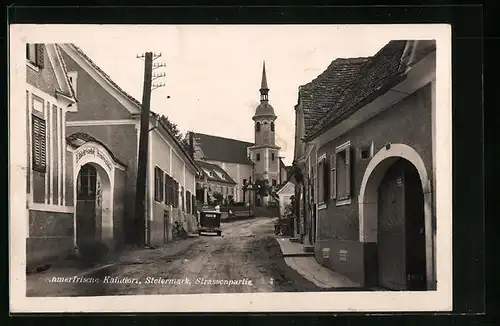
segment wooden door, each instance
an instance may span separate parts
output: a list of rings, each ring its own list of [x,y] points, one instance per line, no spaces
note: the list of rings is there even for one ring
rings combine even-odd
[[[401,159],[388,169],[378,189],[378,263],[379,269],[378,273],[379,285],[386,288],[396,290],[402,290],[406,289],[406,257],[405,226],[404,222],[405,212],[405,197],[403,183],[404,172]]]
[[[76,212],[77,234],[77,243],[80,245],[86,242],[91,242],[96,240],[96,223],[97,197],[97,170],[92,166],[86,163],[81,169],[77,181],[77,195]]]
[[[408,290],[426,290],[426,254],[425,231],[424,204],[424,197],[420,178],[417,170],[410,163],[405,170],[404,184],[405,192],[406,234],[406,263]]]

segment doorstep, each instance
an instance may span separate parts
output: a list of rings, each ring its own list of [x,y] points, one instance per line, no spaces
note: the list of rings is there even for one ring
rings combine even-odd
[[[308,252],[304,251],[304,247],[301,243],[289,241],[289,239],[284,237],[276,237],[277,242],[280,246],[283,257],[303,257],[314,256],[314,252]]]

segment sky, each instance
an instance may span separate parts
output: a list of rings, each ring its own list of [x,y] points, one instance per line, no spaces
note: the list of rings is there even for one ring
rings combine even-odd
[[[324,71],[331,62],[339,57],[372,56],[390,40],[390,36],[349,26],[331,25],[167,25],[161,26],[100,27],[94,30],[81,26],[78,33],[73,33],[70,41],[76,44],[122,88],[141,102],[144,64],[136,55],[149,51],[163,54],[154,62],[165,63],[166,67],[155,69],[154,73],[165,73],[166,77],[153,81],[166,85],[152,91],[151,110],[168,116],[170,120],[177,124],[183,133],[187,130],[253,142],[254,135],[252,117],[260,99],[260,86],[263,60],[265,61],[269,89],[269,103],[273,106],[278,117],[276,124],[276,142],[282,149],[280,155],[284,157],[285,164],[291,164],[293,158],[295,115],[294,107],[297,102],[298,87],[311,81]]]

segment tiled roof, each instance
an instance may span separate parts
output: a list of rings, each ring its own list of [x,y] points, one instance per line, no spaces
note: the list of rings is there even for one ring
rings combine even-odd
[[[254,145],[253,143],[210,135],[193,132],[193,136],[203,152],[206,160],[213,161],[217,161],[230,163],[249,164],[254,164],[247,156],[247,148]]]
[[[211,164],[203,161],[201,160],[195,160],[196,163],[200,168],[205,176],[209,181],[213,181],[230,184],[233,185],[237,183],[229,176],[229,175],[226,171],[219,166],[215,164]],[[209,171],[213,171],[215,173],[212,175],[206,173],[205,169]],[[218,172],[224,176],[224,178],[220,178],[219,175],[215,172]]]
[[[370,58],[361,57],[359,58],[339,58],[333,61],[324,72],[315,79],[307,84],[303,85],[299,87],[299,99],[304,113],[305,133],[309,133],[317,123],[328,111],[332,105],[346,87],[355,79],[357,74],[361,68]]]
[[[66,142],[68,143],[75,148],[77,148],[84,144],[88,142],[94,142],[104,147],[113,159],[116,162],[126,167],[127,165],[119,160],[113,153],[105,144],[93,137],[87,134],[87,133],[78,132],[70,135],[66,137]]]
[[[386,46],[385,46],[366,63],[358,73],[356,78],[345,89],[328,110],[328,114],[319,120],[306,137],[307,141],[313,139],[316,135],[345,119],[365,104],[372,100],[377,96],[384,93],[391,87],[398,83],[404,78],[404,74],[406,70],[406,60],[404,60],[405,51],[408,41],[404,40],[390,41]]]

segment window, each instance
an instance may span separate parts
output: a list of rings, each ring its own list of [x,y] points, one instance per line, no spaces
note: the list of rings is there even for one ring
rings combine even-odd
[[[96,198],[96,193],[97,173],[96,169],[88,164],[84,164],[81,169],[78,176],[77,185],[78,192],[77,193],[77,200],[91,200]]]
[[[197,211],[196,206],[196,199],[195,195],[192,195],[191,201],[192,205],[192,214],[195,215],[196,215]]]
[[[336,197],[336,155],[334,154],[333,153],[330,157],[330,187],[331,191],[330,196],[331,199],[335,199]]]
[[[261,128],[261,126],[260,122],[256,122],[255,128],[256,132],[260,132]]]
[[[165,195],[164,196],[164,203],[168,205],[171,203],[170,193],[171,195],[170,186],[170,177],[169,175],[165,173],[164,188]]]
[[[26,44],[26,58],[29,62],[37,67],[42,68],[44,67],[44,45],[42,44]]]
[[[186,210],[185,201],[185,195],[184,188],[185,187],[181,186],[181,207],[182,211],[185,211]]]
[[[335,179],[333,184],[334,188],[333,190],[335,198],[337,199],[337,205],[348,204],[350,203],[351,195],[351,163],[350,161],[351,153],[350,143],[348,142],[338,147],[337,147],[332,161],[335,165],[333,170],[335,175]]]
[[[47,168],[46,163],[46,121],[43,119],[35,115],[32,115],[32,166],[33,170],[38,172],[45,173]]]
[[[359,155],[362,160],[370,159],[373,155],[373,142],[369,145],[364,146],[359,149],[360,155]]]
[[[155,167],[154,175],[155,179],[155,184],[154,195],[155,201],[160,202],[164,201],[163,200],[164,181],[164,173],[159,167]]]
[[[191,214],[191,193],[188,191],[186,191],[186,212],[189,214]]]
[[[275,153],[272,153],[271,156],[272,161],[275,161]]]
[[[178,208],[179,204],[179,185],[174,179],[173,182],[173,190],[172,188],[173,196],[173,207]]]
[[[329,165],[326,159],[326,153],[319,158],[318,163],[318,183],[317,181],[318,189],[318,203],[323,204],[328,201],[329,191],[329,172],[328,174]]]
[[[256,160],[259,161],[260,161],[260,153],[257,153],[256,156]]]
[[[274,132],[275,130],[275,123],[273,122],[271,122],[271,131]]]

